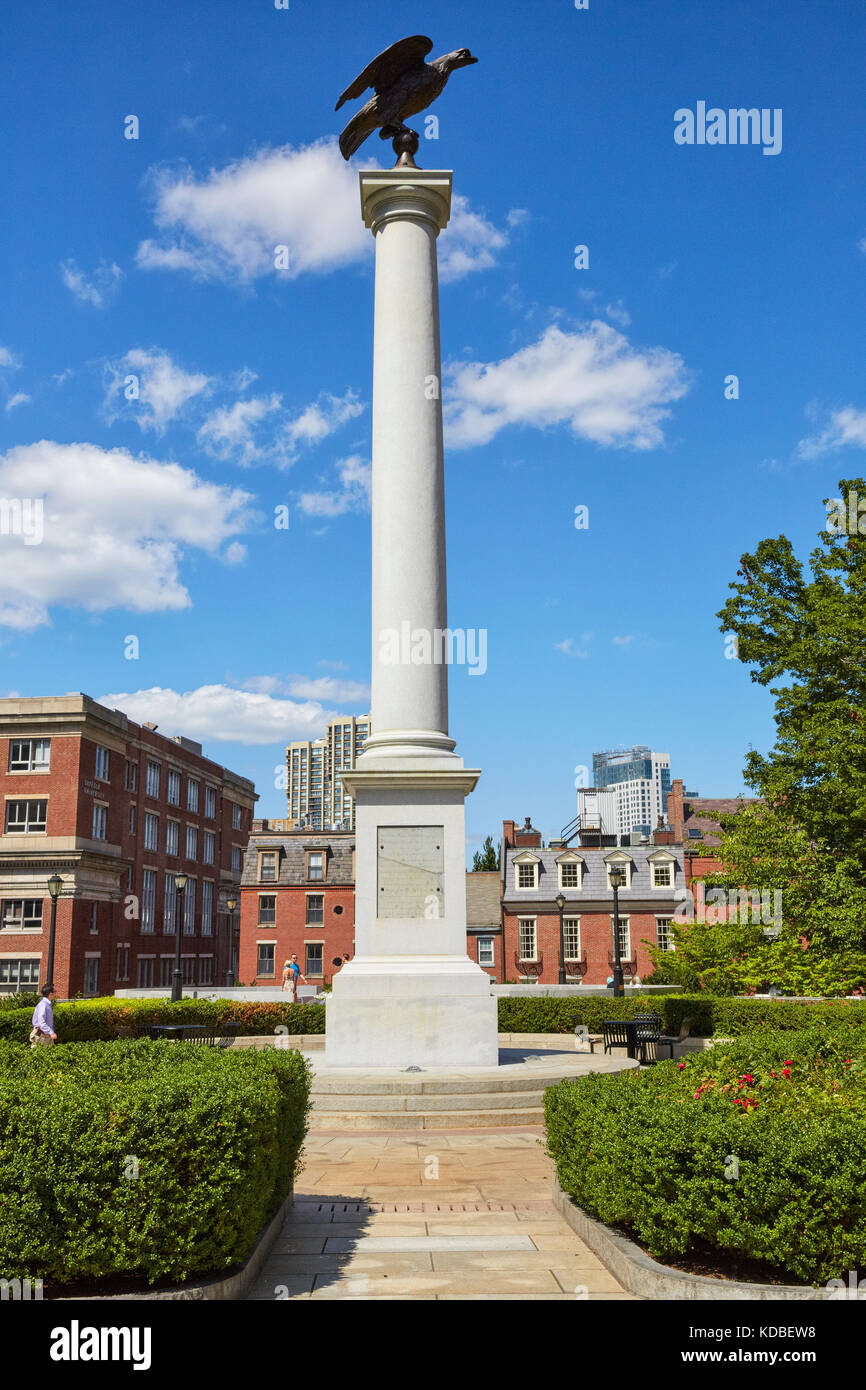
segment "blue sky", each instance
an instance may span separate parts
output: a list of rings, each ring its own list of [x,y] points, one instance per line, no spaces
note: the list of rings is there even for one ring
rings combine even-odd
[[[29,696],[78,689],[203,742],[210,755],[257,781],[261,814],[285,814],[273,772],[288,738],[317,735],[332,711],[365,711],[369,676],[369,510],[372,240],[360,224],[356,169],[392,161],[374,136],[346,168],[333,143],[354,105],[334,114],[336,96],[379,50],[406,33],[430,33],[436,54],[468,45],[480,63],[454,75],[435,108],[440,138],[422,141],[419,164],[454,169],[455,214],[441,244],[450,625],[488,630],[487,673],[451,670],[451,730],[466,761],[484,773],[466,808],[471,838],[525,814],[552,835],[574,814],[574,769],[598,749],[640,742],[671,753],[672,772],[706,795],[737,794],[745,750],[772,743],[772,700],[725,651],[716,618],[742,555],[765,536],[787,534],[803,557],[812,549],[839,477],[861,474],[866,431],[863,329],[866,294],[866,200],[860,111],[866,14],[858,0],[694,4],[692,0],[501,3],[253,3],[80,3],[17,8],[6,17],[2,69],[4,156],[0,330],[0,498],[45,498],[43,543],[0,534],[0,684]],[[675,110],[706,106],[782,109],[782,146],[675,144]],[[289,270],[274,269],[274,245],[289,246]],[[575,269],[574,246],[589,246],[589,268]],[[589,507],[589,529],[574,529],[575,506]],[[739,377],[739,399],[724,399],[727,375]],[[289,506],[288,530],[273,526],[278,506]],[[127,116],[138,117],[138,140],[124,137]]]

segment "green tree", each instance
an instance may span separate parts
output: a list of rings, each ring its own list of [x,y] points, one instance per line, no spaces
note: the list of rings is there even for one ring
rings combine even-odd
[[[494,845],[492,837],[488,835],[484,840],[482,850],[474,852],[472,871],[498,871],[500,867],[499,849]]]

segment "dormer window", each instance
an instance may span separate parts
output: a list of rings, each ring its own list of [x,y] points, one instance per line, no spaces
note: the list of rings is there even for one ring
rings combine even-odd
[[[619,881],[616,884],[620,891],[630,889],[631,885],[632,863],[631,859],[625,854],[613,854],[605,858],[606,869],[609,889],[614,889],[614,878],[618,877]],[[614,871],[618,871],[618,875],[614,875]]]
[[[275,851],[266,851],[260,853],[259,862],[259,880],[262,882],[276,882],[277,878],[277,855]]]
[[[538,878],[539,862],[538,857],[528,852],[525,852],[515,858],[514,862],[515,872],[515,889],[519,891],[532,891],[538,889]]]
[[[673,855],[668,851],[660,849],[648,857],[651,888],[661,890],[672,889],[674,885],[676,860]]]
[[[558,886],[560,890],[580,889],[582,885],[583,860],[577,852],[568,850],[557,858]]]
[[[325,858],[324,851],[320,850],[315,850],[311,851],[307,851],[306,860],[306,875],[307,881],[314,882],[320,882],[324,880],[325,874]]]

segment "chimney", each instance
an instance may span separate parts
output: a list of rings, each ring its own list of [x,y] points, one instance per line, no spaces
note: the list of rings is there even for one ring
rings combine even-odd
[[[684,834],[684,805],[683,780],[675,777],[672,781],[667,800],[667,808],[668,822],[671,828],[673,838],[672,842],[681,842]]]
[[[143,726],[145,728],[153,732],[155,732],[158,728],[158,724],[154,722],[150,721],[146,721]]]
[[[541,839],[540,832],[535,829],[531,824],[531,818],[526,816],[524,826],[515,832],[514,844],[524,847],[541,847]]]
[[[503,820],[503,839],[506,847],[513,847],[515,843],[515,822],[512,820]]]

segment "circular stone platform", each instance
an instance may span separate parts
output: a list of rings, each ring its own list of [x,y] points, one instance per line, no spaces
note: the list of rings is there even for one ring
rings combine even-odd
[[[543,1125],[543,1090],[557,1082],[595,1072],[612,1073],[639,1065],[626,1057],[546,1048],[512,1047],[499,1049],[499,1067],[466,1069],[431,1069],[415,1073],[392,1069],[328,1068],[320,1051],[305,1052],[314,1070],[310,1127],[319,1130],[418,1130]]]

